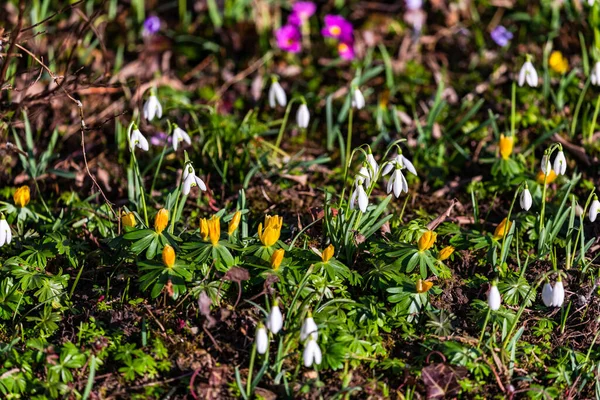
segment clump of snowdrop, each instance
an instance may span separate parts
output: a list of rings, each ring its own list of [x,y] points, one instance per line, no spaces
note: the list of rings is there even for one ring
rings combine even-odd
[[[361,212],[365,213],[368,206],[369,200],[367,194],[365,190],[365,183],[367,187],[369,187],[370,179],[368,175],[367,167],[362,167],[361,170],[355,179],[355,185],[354,190],[351,196],[350,203],[350,208],[355,210],[357,203]],[[366,171],[366,176],[362,173]]]
[[[600,211],[600,202],[597,197],[598,196],[594,195],[594,198],[590,206],[588,214],[590,221],[593,222],[596,220],[597,216]]]
[[[280,309],[278,300],[275,300],[268,316],[266,326],[273,334],[277,334],[281,330],[283,326],[283,316]]]
[[[287,104],[287,96],[284,90],[279,83],[276,78],[273,78],[271,86],[268,93],[268,100],[270,108],[274,108],[278,105],[284,108]]]
[[[183,184],[182,193],[185,195],[189,195],[192,187],[197,186],[199,187],[201,191],[206,191],[207,187],[202,179],[196,176],[195,171],[191,163],[189,163],[184,167],[183,176]]]
[[[559,175],[564,175],[566,171],[566,159],[562,150],[560,148],[554,160],[553,166],[553,170]]]
[[[593,67],[592,68],[590,77],[592,85],[600,85],[600,61],[597,61]]]
[[[529,190],[527,184],[520,195],[520,205],[523,210],[527,211],[531,208],[532,204],[532,196]]]
[[[149,147],[147,139],[143,135],[134,123],[129,132],[129,137],[130,151],[134,152],[135,146],[145,151],[148,151]]]
[[[351,103],[353,108],[355,108],[359,110],[365,107],[365,99],[362,93],[358,87],[356,87],[353,92],[352,95],[352,101]]]
[[[493,281],[490,289],[488,293],[488,305],[491,310],[496,311],[500,308],[501,302],[501,298],[500,293],[497,287],[497,282]]]
[[[526,61],[521,68],[518,78],[518,84],[521,88],[526,82],[529,87],[537,87],[538,83],[538,76],[537,72],[535,68],[531,62],[530,56],[529,55]]]
[[[189,145],[191,145],[191,139],[188,133],[184,130],[179,127],[176,124],[173,133],[172,143],[174,151],[177,151],[180,142],[184,142],[188,144]]]
[[[417,176],[416,170],[413,164],[409,159],[405,157],[399,148],[397,155],[388,163],[387,163],[383,169],[382,174],[384,176],[390,173],[394,168],[394,167],[400,165],[401,169],[405,168],[413,175]]]
[[[162,116],[162,107],[159,100],[155,94],[151,94],[146,102],[143,107],[143,114],[144,118],[148,121],[152,121],[156,116],[159,120]]]
[[[10,244],[12,240],[12,233],[9,225],[5,218],[5,217],[1,212],[0,215],[0,247],[4,246],[6,244]]]
[[[542,299],[544,304],[548,307],[560,307],[563,305],[565,296],[564,287],[560,275],[555,284],[553,288],[549,282],[545,283],[542,292]]]
[[[265,354],[268,348],[268,343],[269,341],[267,331],[265,327],[262,323],[260,323],[257,328],[255,342],[256,340],[256,347],[259,354]]]
[[[302,103],[298,109],[296,116],[296,120],[297,124],[301,129],[305,129],[308,127],[310,120],[310,114],[307,106],[306,103]]]
[[[318,365],[321,364],[322,358],[321,350],[317,342],[318,336],[317,326],[310,313],[303,323],[300,332],[300,340],[303,341],[308,340],[305,345],[305,348],[303,352],[303,359],[305,367],[310,367],[314,364]]]

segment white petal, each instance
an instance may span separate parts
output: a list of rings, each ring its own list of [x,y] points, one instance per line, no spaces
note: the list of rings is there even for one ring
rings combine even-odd
[[[352,106],[359,110],[362,109],[365,105],[365,100],[363,95],[361,91],[357,88],[356,88],[353,95]]]
[[[564,287],[562,281],[557,281],[553,289],[552,304],[555,307],[561,307],[563,304],[565,295],[564,291]]]
[[[522,87],[525,82],[526,74],[527,73],[526,64],[524,64],[520,70],[518,78],[518,83],[519,87]]]
[[[403,176],[400,170],[397,170],[396,174],[397,176],[394,183],[394,194],[396,198],[398,198],[404,189],[404,187]]]
[[[312,366],[314,358],[314,344],[313,346],[314,341],[310,340],[306,345],[303,352],[303,360],[304,366],[308,368]]]
[[[546,155],[544,155],[541,162],[541,166],[542,172],[546,175],[548,175],[552,169],[550,161],[548,156]]]
[[[5,240],[6,244],[10,244],[12,240],[12,232],[10,227],[6,221],[6,236]]]
[[[371,179],[375,179],[379,170],[379,168],[378,164],[373,155],[374,154],[368,154],[367,157],[367,162],[369,163],[370,167],[369,172]]]
[[[559,175],[564,175],[566,171],[566,159],[564,155],[563,151],[559,151],[557,155],[554,160],[553,168],[555,172]]]
[[[495,285],[490,288],[490,290],[488,294],[488,305],[490,309],[495,311],[499,309],[501,304],[501,297],[498,289]]]
[[[415,168],[412,162],[402,155],[400,155],[402,163],[403,166],[406,167],[407,170],[414,175],[417,176],[417,173]]]
[[[521,194],[520,199],[520,205],[523,210],[527,211],[531,208],[532,202],[532,197],[530,193],[529,189],[525,188]]]
[[[267,332],[265,328],[261,326],[257,331],[256,336],[256,342],[257,350],[259,354],[265,354],[267,350],[268,344],[268,337]]]
[[[319,365],[321,364],[322,360],[322,355],[321,350],[319,346],[316,341],[312,340],[312,341],[314,344],[313,354],[314,358],[314,364]]]
[[[406,193],[408,193],[408,184],[406,179],[403,174],[400,174],[400,179],[401,177],[403,190]]]
[[[191,139],[188,133],[187,132],[182,130],[181,133],[182,139],[189,145],[191,145]]]
[[[537,72],[531,62],[528,62],[528,67],[526,77],[527,82],[529,86],[533,87],[537,87],[538,83],[538,76]]]
[[[589,218],[591,222],[594,222],[595,221],[600,210],[600,201],[596,199],[595,198],[590,206],[589,213]]]
[[[553,291],[552,287],[549,283],[545,283],[542,290],[542,299],[544,304],[548,307],[552,306],[553,300]]]
[[[181,140],[182,139],[178,136],[180,135],[176,128],[176,130],[173,133],[172,144],[174,151],[177,151],[179,143]]]
[[[283,326],[283,317],[281,312],[278,306],[274,306],[269,314],[267,321],[267,327],[273,334],[277,334],[281,330]]]
[[[274,84],[272,84],[269,90],[268,95],[268,99],[269,105],[271,108],[275,108],[276,104],[275,93]]]
[[[195,176],[191,174],[189,174],[186,179],[184,179],[182,190],[182,193],[185,195],[189,195],[192,186],[195,182],[195,179],[194,181]]]
[[[156,115],[159,119],[162,118],[162,105],[160,103],[158,99],[156,99]]]
[[[7,235],[7,231],[6,226],[7,228],[7,224],[6,220],[2,219],[1,221],[0,219],[0,247],[4,245],[5,243],[9,243],[6,241]]]
[[[297,122],[297,124],[299,127],[304,129],[308,127],[310,119],[310,114],[307,105],[303,103],[304,104],[301,104],[297,112],[296,118]]]
[[[138,142],[137,146],[142,149],[142,150],[147,151],[149,150],[149,146],[148,142],[144,136],[140,133],[138,136]]]
[[[207,188],[203,180],[200,178],[196,176],[195,177],[195,182],[197,186],[198,186],[201,191],[206,191],[207,189]]]
[[[357,191],[358,189],[358,198],[359,208],[363,213],[366,212],[368,204],[368,197],[362,185],[359,185]]]
[[[356,187],[355,190],[354,190],[350,200],[350,209],[355,209],[356,202],[358,198],[358,191]]]
[[[382,176],[386,176],[388,174],[394,169],[395,165],[395,161],[392,161],[386,164],[385,165],[382,170]]]
[[[311,317],[307,317],[304,321],[302,326],[301,328],[300,337],[301,341],[302,341],[306,340],[311,334],[315,341],[318,337],[318,328],[313,318]]]

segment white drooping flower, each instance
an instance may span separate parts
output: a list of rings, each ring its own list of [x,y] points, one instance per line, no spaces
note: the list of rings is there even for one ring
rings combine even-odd
[[[387,189],[388,194],[392,192],[392,189],[396,198],[398,198],[402,192],[408,193],[408,185],[406,179],[403,174],[400,165],[396,163],[396,167],[390,178],[388,182]]]
[[[554,159],[553,168],[557,175],[564,175],[566,171],[566,163],[567,165],[566,159],[562,150],[560,150]]]
[[[600,60],[599,62],[598,60],[592,68],[591,74],[590,79],[591,77],[591,83],[594,85],[600,85]]]
[[[542,298],[544,305],[548,307],[552,306],[553,302],[553,289],[550,283],[548,283],[548,282],[544,284],[542,291]]]
[[[206,191],[207,187],[202,179],[196,176],[194,168],[191,164],[187,164],[184,168],[183,177],[183,185],[182,192],[184,195],[188,195],[192,187],[197,186],[199,187],[201,191]]]
[[[188,133],[182,129],[177,126],[176,126],[173,132],[172,144],[175,151],[177,151],[180,142],[184,141],[185,142],[189,145],[191,145],[191,139]]]
[[[302,341],[306,340],[311,334],[315,341],[318,337],[318,329],[317,325],[314,320],[310,315],[309,317],[305,318],[305,319],[301,327],[300,336],[301,341]]]
[[[152,121],[157,116],[159,120],[162,116],[162,107],[158,99],[155,95],[151,95],[146,102],[143,107],[143,114],[144,118],[148,121]]]
[[[542,156],[541,166],[542,172],[546,175],[550,174],[550,171],[552,171],[552,166],[548,155],[546,154],[544,154],[543,158]]]
[[[353,93],[352,100],[352,107],[353,107],[359,110],[365,107],[365,99],[360,89],[356,88]]]
[[[499,291],[495,282],[493,282],[488,294],[488,305],[491,310],[495,311],[499,309],[501,304],[501,297]]]
[[[0,247],[4,246],[6,244],[10,244],[12,240],[12,233],[9,225],[4,216],[0,214]]]
[[[594,5],[595,1],[596,0],[587,0],[588,5],[591,7]]]
[[[315,336],[311,336],[307,343],[303,352],[303,356],[304,366],[308,368],[312,366],[313,364],[320,365],[322,360],[322,355],[321,350],[314,337]]]
[[[530,60],[527,60],[523,65],[519,73],[518,84],[521,88],[524,84],[526,82],[528,86],[533,87],[537,87],[538,83],[538,74]]]
[[[416,176],[417,176],[416,170],[412,162],[401,153],[399,153],[387,164],[385,166],[382,172],[383,177],[388,174],[393,170],[396,165],[400,165],[401,168],[405,168],[411,173]]]
[[[562,282],[559,277],[559,279],[554,286],[552,294],[552,306],[557,307],[561,307],[563,304],[565,295],[564,291],[564,287]]]
[[[261,323],[258,327],[256,333],[256,342],[257,350],[259,354],[265,354],[267,350],[269,341],[267,331],[263,324]]]
[[[277,334],[281,330],[283,326],[283,316],[280,309],[278,305],[277,299],[273,304],[273,306],[267,318],[266,326],[273,334]]]
[[[377,174],[379,170],[379,166],[372,153],[370,151],[367,155],[367,163],[369,164],[370,168],[368,168],[368,172],[370,176],[371,180],[375,180],[377,178]]]
[[[532,196],[527,186],[525,188],[522,192],[520,198],[520,205],[523,210],[527,211],[531,208],[532,204]]]
[[[296,115],[296,120],[297,124],[300,128],[305,129],[308,127],[310,120],[310,114],[307,105],[304,103],[302,103],[299,108]]]
[[[134,129],[130,130],[129,140],[130,146],[130,150],[133,151],[136,146],[141,149],[145,151],[148,151],[149,147],[147,139],[146,139],[136,126]]]
[[[268,98],[269,104],[271,108],[275,108],[277,104],[282,107],[285,107],[287,104],[287,96],[285,92],[277,80],[273,80],[270,89],[268,93]]]
[[[360,169],[357,175],[356,179],[357,183],[358,181],[362,181],[362,182],[366,188],[369,188],[371,184],[371,173],[369,167],[365,165],[363,165]]]
[[[355,185],[355,189],[351,197],[350,204],[350,209],[355,209],[357,202],[359,208],[362,213],[366,212],[368,205],[368,197],[364,188],[362,180],[359,184],[358,180]]]
[[[600,211],[600,201],[595,197],[590,206],[589,213],[588,215],[591,222],[595,221],[597,217],[597,215]]]

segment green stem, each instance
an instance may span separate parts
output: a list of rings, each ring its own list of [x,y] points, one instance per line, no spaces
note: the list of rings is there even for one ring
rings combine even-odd
[[[352,132],[353,120],[354,108],[350,106],[348,124],[348,129],[346,141],[346,150],[345,159],[346,171],[344,175],[347,176],[347,171],[349,167],[349,161],[351,152]]]
[[[247,396],[249,399],[251,395],[252,385],[252,378],[254,365],[256,354],[256,341],[253,345],[252,349],[250,362],[247,380],[247,385],[246,390]]]
[[[45,210],[48,214],[52,220],[54,220],[53,216],[48,207],[43,197],[37,182],[37,179],[34,178],[33,180],[39,197],[42,203]]]
[[[294,98],[289,101],[287,106],[286,109],[282,123],[279,131],[275,145],[276,148],[279,149],[282,140],[283,134],[287,125],[288,120],[291,109],[292,104],[298,99]]]
[[[488,323],[491,311],[491,310],[488,306],[488,310],[485,319],[484,323],[479,339],[477,347],[477,349],[480,349],[481,343],[482,342],[485,331],[486,328]]]
[[[145,197],[144,187],[143,186],[143,182],[135,154],[134,150],[131,151],[131,152],[135,170],[139,185],[140,196],[141,198],[145,221],[146,227],[149,227],[149,222]]]

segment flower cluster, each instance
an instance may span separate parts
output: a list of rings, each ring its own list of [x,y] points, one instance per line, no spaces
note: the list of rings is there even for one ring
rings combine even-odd
[[[299,53],[302,48],[302,37],[301,28],[307,23],[309,18],[316,12],[316,5],[312,2],[299,1],[295,3],[292,8],[292,12],[289,16],[286,24],[277,30],[275,34],[278,47],[283,50],[292,53]]]
[[[338,40],[338,46],[337,46],[340,57],[346,60],[351,60],[355,58],[354,43],[354,32],[352,24],[342,16],[336,15],[326,15],[324,20],[325,25],[321,32],[324,37],[330,37]]]

